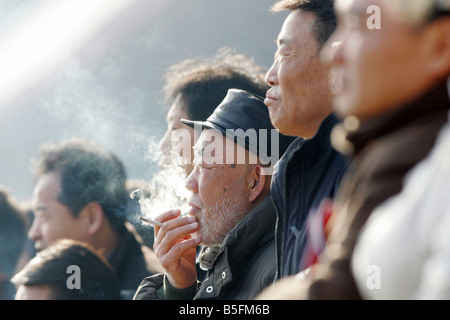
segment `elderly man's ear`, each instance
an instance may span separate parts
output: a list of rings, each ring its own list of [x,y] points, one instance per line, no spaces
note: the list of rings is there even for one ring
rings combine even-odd
[[[264,173],[264,167],[260,166],[261,165],[256,165],[252,170],[250,174],[249,189],[249,201],[254,202],[259,199],[260,196],[265,197],[270,191],[270,184],[271,176]]]

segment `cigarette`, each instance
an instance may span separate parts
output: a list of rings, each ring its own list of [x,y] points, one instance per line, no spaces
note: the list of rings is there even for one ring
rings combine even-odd
[[[153,220],[141,217],[140,218],[141,220],[147,223],[151,224],[155,226],[162,226],[162,223],[158,221]]]

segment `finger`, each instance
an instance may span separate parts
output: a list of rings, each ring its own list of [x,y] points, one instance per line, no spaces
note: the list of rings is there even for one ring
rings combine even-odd
[[[174,210],[170,210],[163,213],[154,218],[155,221],[158,221],[163,223],[172,219],[174,219],[181,215],[181,210],[177,209],[172,209]],[[154,239],[156,239],[159,231],[160,227],[155,225],[154,228]]]
[[[188,215],[190,216],[179,216],[178,218],[166,221],[160,228],[164,227],[164,230],[168,231],[169,230],[188,224],[192,223],[196,221],[196,217],[194,216]]]
[[[193,216],[183,216],[175,219],[173,218],[170,220],[166,220],[163,224],[162,226],[158,227],[158,230],[155,230],[155,234],[154,247],[159,245],[159,244],[165,236],[166,233],[171,230],[175,228],[192,223],[196,221],[196,218]]]
[[[194,222],[181,224],[181,225],[177,224],[171,229],[167,229],[166,225],[162,226],[158,235],[157,244],[154,245],[156,255],[159,258],[166,254],[170,249],[178,243],[183,241],[189,237],[191,233],[193,233],[198,230],[199,224],[195,220]],[[185,220],[192,221],[192,220],[185,219]]]
[[[162,213],[155,217],[154,220],[158,221],[163,222],[176,218],[181,214],[181,210],[177,209],[173,209]]]
[[[195,264],[195,259],[196,253],[195,249],[200,243],[200,238],[190,238],[192,239],[185,240],[177,243],[173,246],[170,249],[160,260],[161,265],[167,270],[172,270],[177,268],[181,265],[181,260],[188,256],[191,261],[189,263]],[[193,251],[191,255],[187,254],[189,251]]]

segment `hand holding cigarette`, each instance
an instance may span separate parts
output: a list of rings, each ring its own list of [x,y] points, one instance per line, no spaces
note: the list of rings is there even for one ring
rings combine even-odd
[[[161,224],[160,226],[155,223],[155,231],[154,251],[159,261],[166,271],[167,277],[172,286],[181,289],[187,288],[193,285],[197,280],[196,266],[195,262],[196,254],[196,248],[200,243],[200,239],[191,236],[198,230],[199,225],[195,217],[190,215],[184,216],[180,216],[181,210],[171,210],[161,214],[153,220],[147,220]]]

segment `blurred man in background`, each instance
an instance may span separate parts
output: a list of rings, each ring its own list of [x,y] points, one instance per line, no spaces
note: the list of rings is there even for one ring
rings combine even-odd
[[[212,57],[208,59],[189,59],[171,66],[164,75],[165,85],[163,89],[165,100],[170,106],[167,116],[167,129],[160,143],[161,151],[165,154],[164,163],[174,159],[179,163],[176,159],[179,154],[187,177],[193,169],[193,154],[181,151],[190,150],[195,143],[194,139],[195,135],[193,129],[180,121],[182,119],[201,121],[205,121],[222,101],[229,90],[234,88],[248,91],[259,96],[264,96],[268,87],[264,80],[265,70],[262,66],[258,65],[254,59],[243,54],[238,54],[229,48],[222,48]],[[182,146],[175,151],[175,146],[179,141],[180,137],[184,137],[183,142],[188,146]],[[181,128],[186,134],[176,135]]]
[[[29,222],[24,209],[22,208],[20,204],[6,188],[0,186],[0,272],[0,300],[10,300],[14,299],[15,289],[10,280],[13,275],[20,270],[23,266],[30,258],[26,251],[27,237],[27,231],[29,227]]]
[[[38,251],[43,250],[55,241],[64,238],[86,242],[98,250],[106,257],[116,273],[122,290],[124,294],[132,295],[143,278],[156,272],[161,271],[161,267],[155,258],[153,251],[139,243],[130,230],[131,226],[124,223],[128,200],[125,184],[126,180],[126,174],[122,162],[113,154],[104,149],[94,141],[76,138],[57,144],[47,144],[43,146],[41,152],[35,161],[34,172],[36,180],[33,199],[35,217],[28,236],[35,242],[35,246]]]

